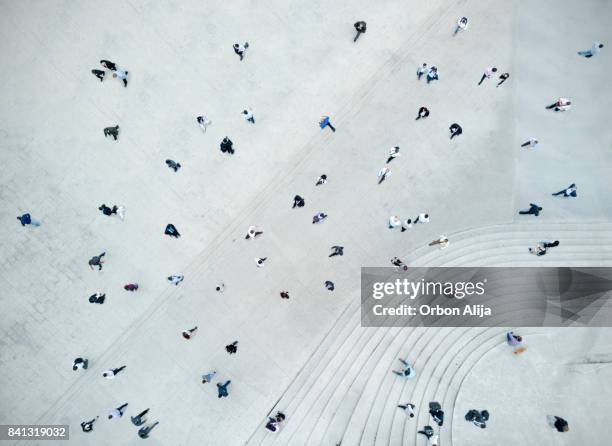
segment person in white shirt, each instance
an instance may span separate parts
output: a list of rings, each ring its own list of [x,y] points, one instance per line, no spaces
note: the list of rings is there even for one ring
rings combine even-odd
[[[406,403],[406,404],[396,406],[399,408],[403,409],[407,413],[410,418],[414,418],[415,414],[414,407],[415,409],[415,405],[410,403]]]
[[[537,139],[531,138],[529,140],[522,144],[521,143],[521,147],[527,147],[533,149],[539,144],[539,141]]]
[[[418,67],[416,74],[417,74],[417,79],[420,80],[423,75],[428,71],[426,62],[425,64],[424,62],[422,65]]]
[[[445,249],[449,244],[449,240],[446,236],[442,235],[440,235],[439,239],[433,240],[435,241],[430,242],[429,246],[431,246],[440,245],[440,249]]]
[[[402,221],[402,227],[401,232],[405,232],[408,229],[412,228],[412,219],[407,219]]]
[[[400,147],[398,146],[394,146],[396,147],[391,148],[388,153],[388,158],[386,162],[388,164],[395,158],[400,156],[399,150],[400,152]]]
[[[124,369],[127,367],[125,366],[121,366],[123,367],[110,369],[103,372],[102,376],[108,379],[112,379]]]
[[[246,234],[245,239],[255,238],[256,237],[264,233],[262,232],[264,231],[258,231],[256,226],[250,226],[248,229],[247,236]]]
[[[385,166],[379,171],[378,176],[379,179],[378,184],[380,184],[389,176],[391,172],[389,168]]]
[[[497,68],[495,67],[487,67],[481,78],[481,79],[478,84],[479,85],[481,85],[484,80],[489,78],[493,76],[493,74],[497,72]]]
[[[225,287],[224,283],[218,283],[215,288],[217,292],[223,293],[225,288]]]
[[[254,116],[251,109],[250,108],[248,109],[243,110],[242,114],[245,120],[254,124],[255,124],[255,121]]]
[[[565,98],[559,98],[556,102],[546,107],[546,109],[553,109],[556,111],[564,111],[568,110],[571,106],[571,102],[569,99]]]
[[[196,119],[196,120],[198,124],[204,132],[205,133],[207,129],[207,128],[212,122],[211,120],[204,116],[198,116]]]
[[[113,72],[113,78],[117,78],[123,81],[124,87],[127,87],[128,83],[127,79],[128,75],[128,71],[120,70],[116,70],[118,71]]]
[[[415,120],[423,119],[429,116],[430,112],[428,108],[424,106],[421,106],[418,111],[418,114]]]
[[[428,223],[429,221],[429,215],[426,213],[422,213],[418,215],[414,221],[414,223]]]
[[[321,174],[323,175],[319,176],[315,185],[317,186],[325,184],[327,181],[327,175],[325,174]]]
[[[109,413],[108,418],[108,419],[121,418],[123,415],[123,411],[128,405],[128,403],[124,403],[124,404],[116,408]]]
[[[244,45],[239,43],[235,43],[233,46],[235,53],[239,56],[241,61],[243,60],[244,54],[246,50],[249,46],[248,42],[245,42]]]
[[[268,257],[263,257],[265,258],[255,258],[255,260],[256,266],[260,268],[264,266],[264,263],[267,258]]]
[[[468,18],[466,17],[462,17],[457,20],[457,26],[455,30],[454,35],[456,35],[459,31],[463,31],[467,30],[468,26]]]
[[[72,368],[75,371],[79,369],[84,369],[85,371],[88,367],[88,359],[84,359],[80,357],[77,357],[73,362]]]
[[[401,225],[402,223],[399,217],[394,215],[389,218],[389,228],[392,229],[396,227]]]
[[[590,58],[600,52],[604,45],[598,42],[594,42],[589,50],[583,51],[579,51],[578,54],[585,57],[586,58]]]
[[[570,186],[558,192],[552,194],[553,196],[557,196],[561,195],[564,197],[576,197],[577,195],[577,187],[575,183],[572,183]]]
[[[178,286],[178,284],[184,280],[184,276],[182,275],[174,275],[170,276],[166,279],[176,286]]]

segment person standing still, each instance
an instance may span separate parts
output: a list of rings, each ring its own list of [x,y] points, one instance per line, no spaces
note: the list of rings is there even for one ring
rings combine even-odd
[[[359,21],[354,24],[354,27],[357,33],[354,39],[355,43],[360,36],[360,35],[365,33],[367,28],[366,22],[364,21]]]

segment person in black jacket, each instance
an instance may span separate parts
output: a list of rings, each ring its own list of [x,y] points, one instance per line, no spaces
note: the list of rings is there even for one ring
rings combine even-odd
[[[117,69],[116,64],[110,61],[106,60],[100,60],[100,64],[103,65],[101,66],[112,71],[116,71]]]
[[[230,139],[226,136],[222,141],[220,144],[220,150],[225,153],[226,152],[230,154],[234,154],[233,143]]]
[[[365,21],[359,21],[354,24],[354,28],[356,29],[357,33],[354,39],[355,43],[360,36],[360,35],[366,32],[367,26]]]

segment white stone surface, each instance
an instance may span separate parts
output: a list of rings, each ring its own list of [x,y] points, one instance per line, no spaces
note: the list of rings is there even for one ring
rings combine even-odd
[[[72,445],[140,443],[129,420],[98,420],[91,435],[80,432],[79,423],[129,401],[126,418],[150,406],[150,419],[160,421],[147,442],[162,445],[236,445],[259,440],[265,416],[284,395],[293,395],[300,371],[327,365],[315,363],[329,331],[340,330],[359,297],[359,266],[385,265],[393,255],[407,255],[441,234],[519,220],[517,211],[533,200],[546,208],[535,224],[576,239],[571,250],[559,254],[563,262],[610,262],[606,229],[596,231],[603,241],[590,244],[589,222],[610,222],[611,132],[607,117],[612,101],[608,86],[610,59],[608,48],[589,61],[574,54],[597,40],[610,44],[610,2],[591,0],[584,2],[370,1],[180,1],[5,1],[0,19],[1,165],[0,270],[2,284],[0,322],[0,423],[70,423]],[[342,381],[341,362],[324,373],[337,381],[338,392],[325,393],[327,400],[304,390],[295,401],[324,414],[322,419],[289,411],[286,430],[276,438],[278,444],[355,444],[399,444],[415,433],[395,423],[389,401],[401,398],[386,373],[401,349],[410,345],[412,331],[382,332],[368,340],[371,330],[355,328],[357,340],[332,349],[372,359],[369,367],[379,372]],[[130,72],[128,88],[109,77],[101,84],[89,71],[107,58]],[[414,216],[429,211],[432,222],[403,233],[386,229],[388,215]],[[218,400],[213,384],[201,385],[200,374],[216,368],[219,380],[231,379],[230,398]],[[392,145],[400,145],[402,156],[391,163],[392,176],[379,186],[375,177]],[[512,76],[498,89],[492,79],[477,87],[481,72],[492,63]],[[429,85],[415,80],[415,68],[424,61],[440,68],[440,80]],[[562,115],[543,110],[557,96],[571,97],[575,107]],[[366,395],[372,406],[354,406],[355,388],[384,388],[385,396]],[[126,206],[126,221],[103,216],[96,208],[102,203]],[[499,264],[517,264],[517,245],[496,247]],[[579,186],[579,200],[566,200],[548,195],[575,181]],[[587,394],[610,395],[603,382],[576,381]],[[20,227],[14,216],[27,211],[43,222],[40,228]],[[462,353],[450,346],[447,353],[421,365],[434,369]],[[106,250],[105,269],[91,272],[86,260]],[[235,142],[236,154],[230,158],[217,149],[226,134]],[[366,19],[369,31],[353,45],[353,22]],[[90,370],[73,372],[69,366],[77,355],[90,358]],[[457,16],[470,16],[470,30],[451,36]],[[128,368],[113,381],[101,378],[102,370],[126,364]],[[316,123],[322,114],[330,115],[338,132],[321,131]],[[452,442],[479,441],[460,423]],[[89,305],[86,297],[100,289],[108,294],[104,306]],[[237,40],[251,43],[241,63],[230,46]],[[120,124],[119,142],[103,138],[103,127]],[[251,223],[265,231],[260,240],[243,240]],[[503,430],[491,428],[487,441],[509,444]],[[204,135],[194,121],[201,113],[214,121]],[[448,125],[460,122],[465,133],[449,142]],[[162,235],[170,221],[182,232],[178,241]],[[518,146],[532,135],[541,141],[533,153]],[[181,330],[198,325],[198,336],[188,342],[180,337]],[[427,105],[432,115],[424,121],[413,121],[420,105]],[[345,256],[328,259],[330,245],[345,245]],[[239,113],[252,106],[257,124],[247,124]],[[307,199],[304,209],[289,208],[296,192]],[[312,226],[311,217],[320,210],[330,214],[326,222]],[[239,354],[229,357],[222,347],[239,339]],[[164,165],[166,157],[179,161],[183,168],[175,174]],[[542,345],[542,357],[560,350],[553,340]],[[186,276],[177,288],[164,279],[175,272]],[[491,383],[491,367],[475,368],[486,383]],[[486,252],[468,251],[473,262],[487,261]],[[328,184],[315,188],[314,182],[322,172],[329,176]],[[592,331],[595,340],[609,340],[609,330]],[[142,286],[135,294],[121,289],[129,281]],[[256,269],[253,258],[268,256],[265,268]],[[418,337],[422,343],[438,334],[424,329]],[[337,284],[333,294],[322,287],[327,278]],[[569,222],[579,224],[566,232],[554,225]],[[223,295],[213,291],[218,280],[227,284]],[[393,345],[392,350],[375,350],[378,341]],[[289,289],[291,300],[281,300],[277,293]],[[534,438],[548,434],[534,424]],[[458,252],[452,239],[445,256]],[[418,394],[427,397],[432,391],[425,385]],[[491,404],[507,404],[501,396]]]

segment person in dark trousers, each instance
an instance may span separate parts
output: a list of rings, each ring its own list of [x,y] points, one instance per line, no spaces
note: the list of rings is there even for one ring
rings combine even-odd
[[[395,158],[400,156],[400,148],[399,146],[395,146],[389,150],[388,157],[386,164],[390,163]]]
[[[230,380],[229,380],[224,383],[225,384],[217,383],[218,393],[218,398],[226,397],[228,396],[228,392],[227,388],[231,382]]]
[[[532,214],[536,216],[536,217],[540,215],[538,214],[544,209],[536,204],[530,203],[530,207],[528,210],[524,211],[519,211],[520,216],[521,215],[528,215]]]
[[[423,63],[417,70],[416,75],[417,73],[417,80],[420,80],[423,75],[428,72],[427,63]]]
[[[88,433],[92,431],[93,429],[94,422],[98,419],[98,416],[93,419],[89,421],[81,422],[80,424],[82,431]]]
[[[90,303],[95,304],[103,304],[105,300],[105,294],[99,292],[90,296],[88,300],[89,300]]]
[[[139,287],[137,283],[132,283],[124,285],[124,289],[127,291],[131,291],[132,292],[137,291]]]
[[[502,84],[510,77],[509,73],[504,73],[499,76],[500,80],[496,86],[497,87],[498,87]]]
[[[110,61],[106,60],[100,60],[100,62],[101,66],[112,71],[116,71],[117,69],[116,64]]]
[[[226,152],[230,154],[234,154],[233,143],[226,135],[220,144],[220,150],[224,153]]]
[[[305,199],[298,195],[295,195],[293,204],[292,208],[299,207],[301,207],[300,208],[305,206]]]
[[[428,117],[430,113],[430,111],[424,106],[423,106],[419,108],[418,113],[418,114],[415,120],[417,120]]]
[[[322,174],[317,180],[316,184],[314,185],[317,186],[322,185],[326,183],[327,181],[327,176],[326,174]]]
[[[175,160],[167,159],[165,162],[170,169],[174,170],[174,172],[176,172],[181,168],[181,164],[174,161]]]
[[[126,406],[127,408],[128,404],[129,403],[124,403],[124,404],[111,411],[108,416],[108,419],[119,418],[123,416],[123,412]]]
[[[107,206],[104,204],[103,204],[98,208],[104,215],[109,216],[110,216],[117,213],[118,209],[119,208],[115,205],[111,208]]]
[[[280,297],[283,299],[288,299],[290,298],[289,293],[288,291],[281,291],[280,293]]]
[[[320,121],[319,124],[321,129],[325,129],[323,128],[328,127],[334,132],[336,132],[336,129],[331,123],[329,116],[323,116]]]
[[[16,216],[22,226],[31,225],[35,227],[40,226],[40,222],[31,218],[31,216],[28,212],[20,216]]]
[[[564,197],[577,197],[577,188],[575,183],[572,183],[570,186],[558,192],[552,194],[553,196],[557,196],[561,195]]]
[[[73,362],[73,364],[72,369],[75,371],[79,369],[84,369],[85,371],[88,367],[88,361],[89,360],[78,357]]]
[[[320,212],[315,215],[314,215],[312,220],[312,224],[315,224],[323,222],[328,216],[328,215],[322,212]]]
[[[495,67],[488,67],[483,74],[479,82],[478,81],[478,85],[481,85],[483,81],[487,78],[490,78],[493,74],[497,72],[497,68]]]
[[[103,81],[105,76],[105,72],[102,70],[92,69],[91,71],[93,75],[97,77],[101,82]]]
[[[115,125],[117,126],[104,128],[103,132],[105,137],[110,136],[112,136],[116,142],[117,138],[118,140],[119,129],[119,125]]]
[[[156,422],[149,426],[145,426],[139,429],[138,431],[138,435],[139,437],[144,439],[148,438],[149,434],[154,427],[158,424],[159,424],[159,421],[156,421]]]
[[[329,291],[334,291],[335,287],[334,283],[332,281],[326,280],[324,286],[325,284],[325,288]]]
[[[354,27],[357,33],[354,39],[355,43],[360,36],[360,35],[365,33],[367,28],[366,22],[364,21],[359,21],[354,24]]]
[[[127,367],[125,365],[118,368],[116,368],[110,369],[104,372],[103,372],[102,376],[108,379],[112,379],[117,375],[123,370]]]
[[[453,123],[449,128],[449,129],[451,133],[450,139],[452,140],[454,137],[459,135],[462,134],[462,128],[459,124],[455,123]]]
[[[332,251],[332,253],[327,257],[339,256],[343,256],[343,250],[344,248],[345,247],[336,245],[331,247]]]
[[[164,233],[172,237],[178,238],[181,236],[180,234],[174,225],[170,223],[171,224],[167,224]]]
[[[428,439],[434,435],[434,431],[432,427],[428,425],[426,426],[424,426],[423,430],[419,431],[418,432],[418,433],[426,436],[427,438]]]
[[[249,46],[248,42],[245,42],[244,45],[237,43],[236,42],[233,46],[234,52],[239,56],[241,61],[243,60],[244,54],[246,50]]]
[[[237,353],[237,349],[238,341],[234,341],[234,342],[230,344],[225,346],[226,351],[231,355],[231,354],[235,354]]]
[[[569,426],[567,421],[560,417],[556,416],[554,416],[554,424],[553,424],[557,431],[562,433],[564,432],[568,432],[569,430]]]
[[[196,325],[194,328],[186,330],[183,330],[182,333],[183,338],[189,340],[194,337],[197,331],[198,327]]]
[[[97,256],[93,256],[88,262],[89,266],[92,271],[94,266],[98,266],[100,272],[101,269],[102,271],[103,257],[105,256],[105,252],[104,252]]]
[[[441,427],[443,425],[444,417],[444,413],[442,409],[441,410],[441,405],[437,402],[430,402],[429,405],[429,412],[432,417],[437,424]]]
[[[125,88],[128,84],[128,79],[127,81],[128,75],[128,71],[122,70],[118,70],[113,73],[113,78],[120,79],[123,83]]]
[[[136,426],[140,426],[146,422],[144,418],[144,416],[148,413],[150,409],[148,408],[143,411],[137,415],[131,417],[131,422]]]
[[[413,419],[415,415],[414,411],[415,405],[410,403],[408,403],[403,405],[398,405],[397,407],[402,409],[407,412],[409,417]]]

